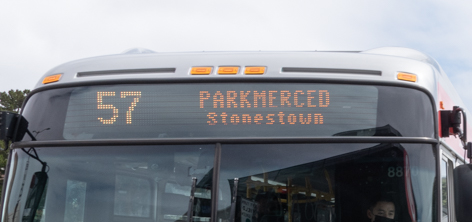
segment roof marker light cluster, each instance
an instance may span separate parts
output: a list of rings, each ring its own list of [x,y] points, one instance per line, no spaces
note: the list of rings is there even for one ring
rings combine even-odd
[[[217,74],[218,73],[219,74],[227,74],[225,75],[237,74],[239,71],[239,67],[220,67],[219,66]]]
[[[238,66],[221,66],[217,68],[216,74],[221,75],[235,75],[240,73],[240,67]],[[249,66],[244,68],[243,74],[248,75],[261,75],[265,73],[266,69],[266,67],[260,66]],[[190,71],[191,76],[192,75],[210,75],[213,71],[213,67],[211,66],[207,66],[209,67],[192,67]]]
[[[51,83],[59,81],[62,76],[62,74],[56,74],[54,75],[48,76],[43,79],[42,83],[45,84]]]
[[[417,76],[414,74],[404,72],[400,72],[398,73],[397,74],[397,79],[400,80],[413,82],[417,82]]]

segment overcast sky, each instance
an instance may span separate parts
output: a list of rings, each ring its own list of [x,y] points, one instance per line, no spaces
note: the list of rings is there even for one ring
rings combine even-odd
[[[352,0],[336,1],[331,0],[317,1],[280,1],[232,0],[202,1],[198,0],[182,1],[177,0],[157,1],[102,1],[92,0],[70,1],[0,1],[0,92],[12,89],[32,89],[41,76],[50,69],[62,63],[81,58],[120,53],[129,48],[141,47],[160,52],[181,51],[276,50],[364,50],[385,46],[400,46],[416,49],[429,55],[436,59],[448,75],[470,110],[472,110],[472,94],[467,84],[472,84],[472,33],[472,2],[451,0],[445,1]]]

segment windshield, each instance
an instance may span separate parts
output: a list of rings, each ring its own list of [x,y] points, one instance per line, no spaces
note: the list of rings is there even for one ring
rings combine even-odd
[[[434,137],[433,110],[430,100],[424,93],[417,90],[397,87],[362,85],[306,83],[214,83],[172,84],[158,84],[87,86],[46,91],[35,94],[27,103],[23,113],[30,123],[29,129],[36,135],[38,140],[78,140],[101,139],[150,138],[221,138],[252,137],[309,137],[332,136],[389,136]]]
[[[46,171],[49,178],[34,221],[62,221],[66,222],[91,221],[186,221],[188,215],[193,215],[193,221],[210,221],[211,215],[217,215],[217,221],[230,221],[232,217],[237,221],[360,221],[367,220],[367,210],[379,201],[390,201],[395,208],[394,218],[399,221],[432,221],[437,203],[435,184],[435,155],[433,145],[413,144],[225,144],[179,145],[36,148],[40,160],[47,163]],[[27,197],[34,173],[41,171],[42,165],[19,148],[12,151],[12,158],[3,213],[4,221],[20,221],[28,215]]]

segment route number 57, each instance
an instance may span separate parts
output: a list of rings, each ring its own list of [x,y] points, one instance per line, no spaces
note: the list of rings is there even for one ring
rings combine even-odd
[[[115,92],[97,92],[97,109],[108,109],[112,110],[113,116],[109,119],[105,119],[101,117],[98,117],[98,120],[103,124],[111,124],[115,123],[119,115],[119,111],[114,105],[110,104],[103,104],[103,97],[115,97]],[[133,101],[129,107],[126,113],[126,124],[132,124],[132,112],[136,106],[139,101],[139,98],[141,98],[141,92],[139,91],[127,91],[125,92],[121,92],[120,94],[120,98],[134,97]]]

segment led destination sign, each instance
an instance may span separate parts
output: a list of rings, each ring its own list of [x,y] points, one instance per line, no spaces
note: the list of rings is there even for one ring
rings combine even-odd
[[[305,111],[305,113],[286,113],[282,111],[276,112],[282,108],[286,108],[294,107],[293,111],[311,108],[324,108],[328,107],[330,102],[328,90],[297,90],[293,91],[285,90],[271,90],[267,91],[217,91],[213,94],[208,91],[200,91],[200,107],[202,110],[206,106],[216,111],[210,112],[206,116],[210,119],[206,122],[210,125],[224,124],[222,125],[235,124],[265,124],[269,125],[276,124],[323,124],[323,115],[320,113],[310,113]],[[267,108],[268,112],[252,113],[244,113],[244,109],[250,109],[255,110],[259,108]],[[236,113],[218,112],[219,109],[239,109]]]
[[[281,136],[328,135],[344,131],[362,128],[372,128],[376,126],[378,89],[373,86],[340,85],[330,84],[273,84],[250,83],[240,84],[233,83],[229,84],[174,84],[94,86],[77,88],[71,94],[64,129],[65,139],[88,138],[115,138],[117,134],[125,138],[146,137],[206,137]]]

